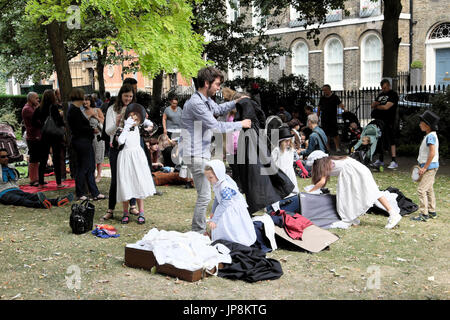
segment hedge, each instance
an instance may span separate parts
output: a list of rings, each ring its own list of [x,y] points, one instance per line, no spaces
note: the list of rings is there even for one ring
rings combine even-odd
[[[21,123],[22,119],[21,113],[22,109],[27,102],[27,96],[25,95],[0,95],[0,113],[3,113],[2,114],[7,110],[14,110],[15,115],[18,122],[19,123]]]

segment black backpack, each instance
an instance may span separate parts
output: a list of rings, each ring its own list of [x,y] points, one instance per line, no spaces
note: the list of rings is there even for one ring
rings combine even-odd
[[[70,218],[70,226],[73,233],[78,234],[82,234],[87,232],[93,229],[93,221],[95,210],[95,206],[87,200],[85,200],[79,204],[73,204],[71,210],[72,210]]]

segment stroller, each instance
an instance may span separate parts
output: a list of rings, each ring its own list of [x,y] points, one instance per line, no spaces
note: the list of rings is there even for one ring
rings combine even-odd
[[[383,152],[383,142],[382,138],[383,134],[384,126],[383,122],[379,120],[373,120],[365,127],[361,133],[360,140],[353,146],[353,152],[349,155],[355,159],[367,166],[372,168],[373,157],[375,153],[379,154]],[[380,171],[384,168],[380,167],[379,169]]]
[[[20,152],[15,134],[14,129],[10,124],[6,122],[2,122],[0,125],[0,148],[6,149],[8,153],[8,159],[10,163],[23,161],[23,156]]]
[[[347,112],[342,113],[343,124],[342,125],[342,132],[341,141],[347,145],[349,154],[351,153],[351,149],[353,148],[360,138],[362,131],[362,127],[361,129],[360,123],[357,117],[354,113],[346,111]]]

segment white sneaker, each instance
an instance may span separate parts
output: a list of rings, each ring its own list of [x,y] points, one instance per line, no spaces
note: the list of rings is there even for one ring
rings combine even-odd
[[[380,161],[381,160],[376,160],[373,164],[373,166],[379,167],[380,166],[384,166],[384,162]]]
[[[397,225],[400,221],[402,218],[403,217],[399,214],[393,214],[388,218],[388,222],[387,225],[384,227],[387,229],[391,229]]]
[[[360,220],[359,219],[355,219],[352,221],[352,225],[356,225],[354,226],[360,225]]]
[[[388,167],[390,169],[394,169],[398,168],[398,164],[396,162],[392,161]]]

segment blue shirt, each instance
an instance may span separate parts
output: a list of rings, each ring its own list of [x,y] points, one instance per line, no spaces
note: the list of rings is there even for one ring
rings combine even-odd
[[[214,116],[223,115],[234,109],[237,104],[233,101],[224,103],[219,105],[210,98],[207,98],[197,91],[191,97],[184,105],[181,118],[181,127],[180,154],[184,157],[199,157],[207,159],[211,159],[211,153],[210,148],[213,132],[220,133],[225,133],[235,131],[242,128],[242,122],[218,122]],[[199,128],[196,130],[193,128]]]
[[[307,156],[311,153],[316,150],[321,150],[324,152],[326,152],[325,144],[327,143],[327,138],[325,132],[318,126],[316,126],[312,131],[311,135],[309,137],[309,141],[308,148],[305,150],[301,152],[301,155]],[[320,137],[321,135],[322,139]],[[323,143],[322,141],[323,138]]]

